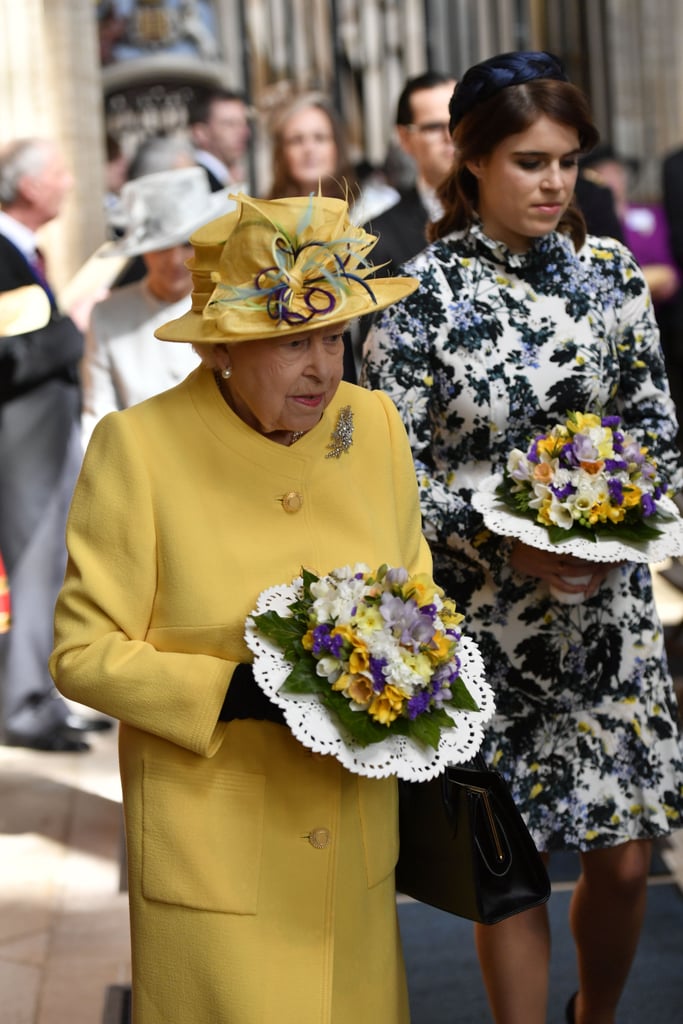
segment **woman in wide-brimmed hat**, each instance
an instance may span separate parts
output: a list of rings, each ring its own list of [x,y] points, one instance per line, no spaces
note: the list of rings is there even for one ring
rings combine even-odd
[[[403,1024],[409,1018],[396,915],[393,872],[397,851],[396,782],[353,776],[333,757],[315,757],[300,745],[254,681],[244,635],[246,618],[263,589],[295,578],[304,566],[318,573],[361,561],[430,572],[431,562],[422,531],[410,447],[397,412],[387,397],[342,382],[342,331],[351,318],[385,307],[416,287],[410,278],[371,279],[365,260],[376,239],[350,223],[345,201],[315,197],[259,202],[239,195],[237,210],[194,233],[192,311],[156,330],[163,341],[193,343],[204,363],[174,389],[99,421],[88,449],[68,524],[69,567],[56,612],[56,647],[50,666],[61,692],[120,719],[120,754],[125,808],[132,930],[133,1020],[138,1024],[214,1024],[219,1022],[298,1024]]]

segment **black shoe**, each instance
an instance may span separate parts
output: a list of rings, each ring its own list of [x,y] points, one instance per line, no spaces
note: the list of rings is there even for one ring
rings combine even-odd
[[[58,726],[49,733],[39,735],[29,736],[11,732],[6,733],[4,741],[6,746],[15,747],[20,747],[48,752],[86,752],[91,749],[89,744],[67,728],[63,726]]]
[[[569,1000],[566,1006],[565,1013],[566,1020],[567,1024],[575,1024],[575,1006],[577,995],[579,993],[574,993]]]
[[[78,732],[101,731],[110,730],[113,726],[113,721],[105,717],[89,717],[74,713],[69,713],[66,718],[64,723],[65,727],[71,731]]]

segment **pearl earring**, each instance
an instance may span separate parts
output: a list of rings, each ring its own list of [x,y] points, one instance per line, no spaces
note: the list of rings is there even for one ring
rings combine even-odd
[[[225,380],[229,380],[232,375],[232,366],[226,366],[220,371],[221,377]]]

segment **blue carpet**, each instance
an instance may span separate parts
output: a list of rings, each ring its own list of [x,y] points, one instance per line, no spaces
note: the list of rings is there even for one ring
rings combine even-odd
[[[422,904],[405,901],[398,906],[408,976],[413,1024],[490,1024],[491,1019],[474,949],[471,923]],[[680,1024],[683,1019],[683,897],[674,883],[650,886],[645,923],[637,956],[619,1009],[618,1024]],[[548,906],[553,939],[548,1024],[563,1024],[565,1003],[577,986],[573,946],[567,920],[570,891],[553,892]]]

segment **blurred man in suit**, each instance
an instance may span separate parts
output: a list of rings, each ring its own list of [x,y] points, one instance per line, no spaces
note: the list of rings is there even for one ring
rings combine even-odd
[[[84,751],[90,748],[81,735],[90,728],[110,726],[109,719],[91,720],[72,713],[53,685],[46,666],[53,642],[53,609],[66,564],[64,534],[67,511],[80,463],[79,417],[80,401],[78,366],[83,350],[83,336],[73,321],[58,311],[35,235],[40,228],[58,215],[73,181],[57,145],[46,139],[20,139],[0,150],[0,292],[4,293],[26,285],[39,284],[50,300],[45,324],[21,333],[0,337],[0,543],[12,595],[12,626],[2,641],[0,664],[0,696],[5,744],[51,751]]]
[[[188,127],[195,150],[195,161],[206,169],[213,191],[228,187],[249,191],[247,162],[248,148],[251,133],[248,108],[243,96],[237,92],[220,88],[198,93],[188,107]]]
[[[440,205],[436,193],[437,186],[449,171],[453,158],[454,149],[449,130],[449,103],[456,81],[450,76],[433,70],[407,80],[400,95],[397,106],[396,127],[399,145],[415,164],[416,179],[414,185],[402,191],[400,201],[372,221],[368,228],[380,238],[372,254],[372,261],[376,264],[390,262],[381,272],[388,275],[394,274],[398,266],[422,250],[427,244],[425,233],[428,221],[440,217]]]

